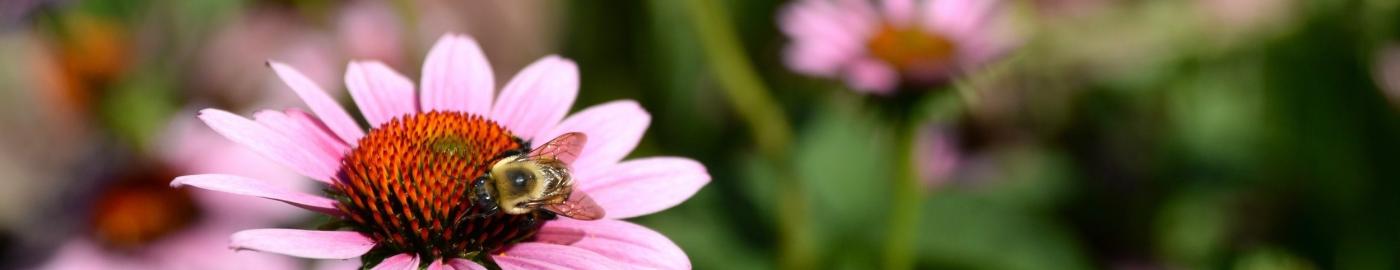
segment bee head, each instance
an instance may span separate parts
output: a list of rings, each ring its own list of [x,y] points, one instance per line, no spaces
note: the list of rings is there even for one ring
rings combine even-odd
[[[489,187],[495,190],[496,202],[502,211],[511,214],[523,214],[528,213],[546,205],[563,203],[567,196],[567,185],[570,181],[568,172],[565,165],[555,160],[543,159],[530,159],[523,156],[512,156],[503,159],[494,164],[489,172]]]

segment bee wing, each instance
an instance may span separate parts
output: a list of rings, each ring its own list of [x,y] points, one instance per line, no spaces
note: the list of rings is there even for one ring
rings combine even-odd
[[[578,157],[587,141],[587,137],[584,133],[578,132],[570,132],[559,136],[540,146],[531,151],[528,156],[533,159],[545,158],[558,160],[566,164],[570,164]]]
[[[569,198],[564,203],[547,205],[544,208],[549,211],[567,217],[578,220],[596,220],[601,218],[606,215],[604,209],[600,206],[586,193],[575,189],[571,193]]]

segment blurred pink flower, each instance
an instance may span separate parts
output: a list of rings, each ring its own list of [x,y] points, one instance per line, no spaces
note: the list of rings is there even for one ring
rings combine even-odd
[[[951,180],[954,174],[963,161],[962,153],[958,148],[955,130],[935,125],[930,125],[921,130],[915,146],[917,158],[915,160],[921,178],[925,187],[931,189],[939,187]]]
[[[191,90],[208,97],[213,97],[239,108],[276,107],[292,106],[300,102],[295,95],[284,91],[269,91],[280,84],[280,80],[265,72],[265,59],[279,59],[298,66],[313,80],[333,90],[341,90],[335,64],[343,60],[343,55],[337,51],[320,49],[334,44],[332,37],[318,31],[300,18],[285,10],[264,8],[251,10],[215,32],[209,40],[200,48],[193,74],[196,76]],[[280,42],[267,42],[274,39]]]
[[[1009,31],[1009,22],[1001,9],[1000,0],[886,0],[877,5],[861,0],[803,0],[785,7],[779,17],[780,28],[794,40],[785,49],[785,63],[793,70],[808,75],[844,79],[849,86],[859,91],[888,95],[902,83],[926,85],[945,80],[951,75],[986,63],[1001,55],[1016,43]]]
[[[1222,31],[1226,35],[1238,35],[1283,21],[1289,17],[1295,3],[1291,0],[1195,0],[1194,3],[1198,12],[1204,16],[1207,23],[1211,26],[1208,30]]]
[[[1391,44],[1384,47],[1376,53],[1376,59],[1373,65],[1373,79],[1378,85],[1384,96],[1390,101],[1391,105],[1400,108],[1400,45],[1395,44]]]
[[[704,166],[692,160],[678,157],[655,157],[620,161],[638,144],[651,116],[634,101],[618,101],[592,106],[565,118],[577,94],[579,75],[574,62],[550,55],[521,70],[496,96],[492,70],[476,42],[470,37],[449,35],[441,37],[425,58],[420,93],[416,93],[412,81],[377,61],[350,62],[345,78],[349,91],[372,128],[367,134],[340,105],[298,71],[282,63],[271,62],[272,69],[303,99],[315,116],[297,110],[260,112],[253,121],[215,108],[201,111],[200,118],[219,133],[328,186],[333,194],[342,194],[349,183],[342,167],[369,138],[426,139],[393,137],[381,129],[387,125],[440,115],[466,115],[486,117],[517,138],[538,143],[568,132],[584,132],[589,139],[571,168],[576,190],[586,192],[607,211],[602,220],[581,221],[564,218],[544,221],[542,226],[502,228],[502,221],[512,226],[517,217],[487,216],[429,229],[385,228],[388,232],[257,229],[233,233],[233,247],[318,259],[381,259],[375,269],[415,269],[425,264],[430,269],[484,269],[473,258],[492,261],[505,268],[551,268],[596,269],[640,268],[689,269],[688,256],[667,237],[644,227],[620,220],[657,212],[684,202],[711,179]],[[265,180],[225,174],[207,174],[176,177],[171,186],[187,186],[275,200],[335,216],[359,229],[367,225],[348,217],[361,213],[344,211],[359,204],[344,196],[330,198],[268,186]],[[398,213],[434,220],[453,220],[445,211],[428,211],[409,206],[421,202],[401,192],[383,191],[376,195],[391,201],[415,200],[376,210],[375,215]],[[480,245],[478,241],[498,240],[508,238],[500,249],[472,250],[454,247]],[[457,240],[420,233],[426,230],[466,234]],[[432,237],[406,246],[398,239]],[[472,145],[487,147],[487,141],[468,141]],[[474,162],[469,159],[453,159],[447,163]],[[375,156],[384,159],[411,158],[402,156]],[[514,238],[523,229],[528,237]],[[436,122],[446,126],[464,123]],[[463,197],[469,194],[448,194]]]
[[[90,223],[94,233],[74,238],[63,244],[39,269],[295,269],[300,265],[290,258],[260,254],[239,253],[225,247],[226,236],[236,231],[291,221],[301,214],[270,203],[249,203],[227,194],[203,191],[191,192],[167,192],[162,186],[167,173],[219,173],[239,171],[253,171],[263,178],[287,180],[298,178],[295,174],[255,156],[247,150],[221,139],[210,130],[196,125],[189,120],[176,120],[160,138],[171,146],[159,152],[161,165],[143,167],[111,183],[100,192]]]
[[[345,6],[339,16],[337,32],[341,43],[349,56],[353,59],[376,59],[387,63],[392,66],[397,66],[401,64],[403,51],[401,44],[404,40],[400,34],[404,29],[388,2],[380,1],[355,1]]]

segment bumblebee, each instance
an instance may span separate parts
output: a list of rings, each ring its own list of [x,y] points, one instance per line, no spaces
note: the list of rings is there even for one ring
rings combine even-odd
[[[527,214],[540,209],[577,220],[595,220],[604,216],[605,212],[593,199],[584,192],[574,189],[570,166],[581,151],[587,140],[586,134],[578,132],[571,132],[559,136],[527,153],[509,154],[495,162],[487,173],[473,181],[476,203],[486,208],[486,212],[491,213],[498,211],[513,215]]]

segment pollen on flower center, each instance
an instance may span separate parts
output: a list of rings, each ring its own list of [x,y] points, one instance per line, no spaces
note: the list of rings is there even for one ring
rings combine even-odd
[[[540,213],[509,215],[500,212],[488,213],[475,200],[472,181],[485,173],[496,159],[508,154],[528,150],[524,142],[496,123],[481,116],[455,112],[428,112],[394,119],[371,131],[344,158],[337,179],[329,191],[339,202],[338,207],[347,215],[343,218],[356,230],[371,236],[377,243],[375,254],[414,253],[425,261],[440,258],[474,258],[531,237],[551,215]],[[366,258],[367,263],[376,258]]]
[[[899,27],[889,24],[884,24],[868,42],[867,47],[871,55],[885,62],[902,71],[940,69],[949,65],[957,48],[951,41],[944,37],[917,27]]]

